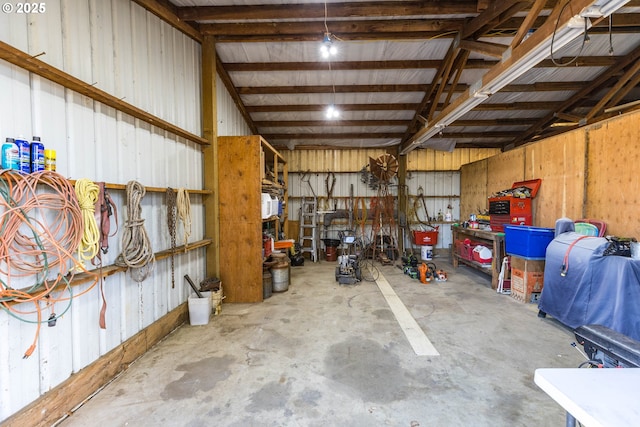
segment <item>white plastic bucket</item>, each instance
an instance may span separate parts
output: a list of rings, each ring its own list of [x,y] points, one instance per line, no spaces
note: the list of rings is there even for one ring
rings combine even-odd
[[[204,325],[208,324],[210,316],[212,312],[212,303],[211,292],[201,292],[204,298],[200,298],[194,293],[189,296],[188,301],[189,317],[190,325],[194,326],[199,325]]]
[[[424,261],[431,261],[433,258],[433,246],[429,245],[426,245],[421,247],[421,259]]]

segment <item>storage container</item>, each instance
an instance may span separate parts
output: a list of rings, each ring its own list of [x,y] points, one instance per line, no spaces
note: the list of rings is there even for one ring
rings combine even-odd
[[[514,255],[531,259],[536,259],[541,260],[545,259],[546,249],[549,244],[554,238],[554,229],[529,226],[505,226],[505,239],[506,251],[508,255]]]
[[[413,230],[414,243],[419,246],[428,245],[433,246],[437,245],[438,237],[438,229],[430,231],[423,231]]]
[[[538,301],[544,285],[544,275],[545,261],[541,260],[533,260],[516,256],[511,256],[511,290],[510,294],[512,298],[524,303],[534,303]]]

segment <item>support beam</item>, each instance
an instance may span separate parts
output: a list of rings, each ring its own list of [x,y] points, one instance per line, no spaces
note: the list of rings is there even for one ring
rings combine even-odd
[[[210,144],[203,152],[203,179],[205,188],[213,190],[211,195],[204,197],[205,219],[205,237],[212,239],[213,243],[206,249],[206,271],[207,277],[219,277],[220,268],[219,235],[220,224],[219,217],[219,187],[218,178],[217,109],[217,94],[216,79],[217,63],[215,43],[214,38],[205,35],[202,45],[202,112],[203,134]]]

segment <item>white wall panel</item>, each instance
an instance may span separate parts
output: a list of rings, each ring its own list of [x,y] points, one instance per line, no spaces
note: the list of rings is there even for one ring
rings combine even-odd
[[[59,2],[47,2],[47,14],[39,16],[0,14],[0,40],[31,54],[46,52],[39,59],[195,134],[201,134],[200,65],[200,45],[128,0],[64,0]],[[0,90],[4,100],[0,105],[0,138],[23,135],[29,139],[34,135],[41,136],[45,147],[57,150],[59,174],[71,178],[82,178],[124,184],[135,178],[145,186],[199,189],[203,186],[201,146],[147,124],[0,60]],[[102,302],[98,286],[73,301],[70,311],[52,328],[42,326],[36,350],[29,359],[21,359],[34,336],[36,326],[12,318],[5,311],[0,311],[0,336],[7,345],[0,346],[0,422],[121,343],[186,301],[190,291],[183,278],[187,273],[197,282],[205,278],[204,248],[175,256],[175,287],[171,287],[170,259],[157,260],[153,274],[139,285],[128,272],[109,276],[103,281],[107,303],[106,330],[99,329],[98,318]],[[142,203],[142,215],[155,253],[169,247],[164,194],[148,192]],[[120,229],[109,241],[110,249],[102,258],[105,265],[113,264],[121,249],[122,230],[127,216],[124,191],[110,190],[118,209]],[[235,134],[246,134],[249,130],[225,90],[226,102],[217,110]],[[192,195],[192,242],[202,239],[204,231],[204,209],[201,195]],[[182,229],[179,225],[177,244],[182,245]],[[77,293],[90,286],[86,284],[72,288]],[[57,303],[56,310],[65,309]]]

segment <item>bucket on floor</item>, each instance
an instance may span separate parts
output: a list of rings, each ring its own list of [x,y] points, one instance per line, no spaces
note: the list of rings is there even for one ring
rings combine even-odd
[[[433,246],[429,245],[426,245],[421,247],[421,259],[424,261],[431,261],[433,258]]]
[[[336,261],[337,259],[337,247],[335,246],[326,246],[325,249],[325,260],[328,261]]]
[[[272,288],[273,292],[283,292],[288,290],[289,284],[289,263],[282,263],[276,265],[271,268],[272,280]]]
[[[272,280],[272,275],[270,271],[265,269],[264,271],[263,269],[263,300],[268,298],[272,296],[273,287]]]
[[[211,297],[211,292],[201,292],[203,297],[199,298],[195,293],[191,294],[188,299],[189,320],[191,326],[208,324],[213,307]]]

